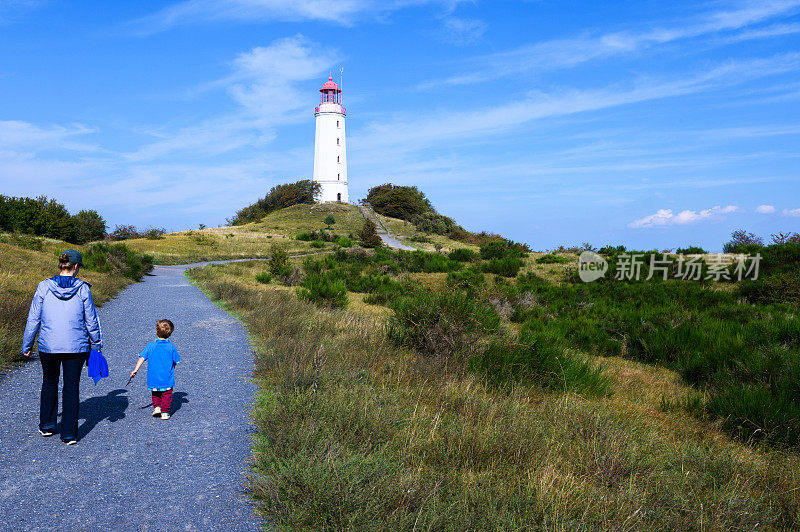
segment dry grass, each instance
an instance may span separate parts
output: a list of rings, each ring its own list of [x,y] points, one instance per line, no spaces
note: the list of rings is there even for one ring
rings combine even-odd
[[[26,320],[32,297],[39,282],[58,273],[57,264],[57,255],[66,248],[75,248],[84,253],[86,248],[53,240],[43,240],[43,247],[42,251],[26,249],[0,242],[0,370],[4,370],[23,359],[19,353]],[[110,299],[132,281],[120,275],[83,270],[79,273],[81,278],[92,284],[92,295],[96,304],[101,305]]]
[[[333,232],[344,235],[360,231],[364,218],[354,205],[321,204],[317,205],[297,205],[271,213],[259,222],[238,226],[211,228],[167,234],[158,240],[142,239],[129,240],[125,243],[134,250],[152,255],[156,264],[182,264],[216,260],[255,258],[267,258],[271,242],[278,242],[284,245],[290,253],[302,253],[315,252],[321,249],[311,247],[310,243],[293,239],[297,234],[325,228],[323,221],[328,214],[335,216],[336,222],[332,227]],[[332,243],[326,243],[323,249],[332,249]]]
[[[262,510],[283,527],[310,529],[558,529],[715,529],[738,530],[795,528],[800,507],[800,464],[796,455],[749,447],[729,440],[712,424],[657,409],[661,396],[677,397],[690,392],[670,371],[613,358],[603,360],[616,383],[612,398],[591,398],[547,392],[526,384],[498,390],[458,368],[420,359],[389,344],[380,319],[356,316],[349,312],[327,312],[299,301],[290,293],[252,286],[250,268],[240,264],[197,269],[190,273],[201,286],[242,316],[258,345],[257,377],[262,388],[252,414],[260,430],[255,440],[251,488]]]

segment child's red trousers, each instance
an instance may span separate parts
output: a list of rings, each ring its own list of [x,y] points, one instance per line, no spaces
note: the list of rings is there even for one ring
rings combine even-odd
[[[154,408],[160,408],[162,413],[169,413],[172,397],[172,389],[161,391],[152,391],[152,403]]]

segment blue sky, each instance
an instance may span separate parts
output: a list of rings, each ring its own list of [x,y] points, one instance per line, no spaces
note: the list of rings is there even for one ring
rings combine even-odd
[[[696,243],[718,251],[734,229],[744,228],[762,235],[800,229],[800,0],[766,0],[747,2],[424,0],[199,0],[135,2],[0,0],[0,194],[55,197],[73,210],[96,208],[111,225],[165,226],[169,231],[218,224],[280,183],[310,177],[313,169],[314,106],[329,71],[344,68],[344,103],[348,110],[348,160],[351,198],[363,198],[370,187],[385,182],[419,185],[440,211],[472,230],[489,230],[543,249],[559,245],[623,243],[636,248],[669,248]]]

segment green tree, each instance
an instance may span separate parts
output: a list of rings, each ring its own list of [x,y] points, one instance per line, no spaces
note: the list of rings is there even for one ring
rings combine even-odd
[[[106,232],[106,224],[104,220],[96,210],[81,210],[73,217],[76,227],[76,238],[75,243],[82,244],[103,239]]]
[[[329,228],[336,223],[336,221],[333,215],[329,214],[328,214],[323,221]]]
[[[357,235],[362,246],[370,248],[378,247],[383,243],[380,237],[377,233],[375,224],[370,220],[365,220],[364,225]]]

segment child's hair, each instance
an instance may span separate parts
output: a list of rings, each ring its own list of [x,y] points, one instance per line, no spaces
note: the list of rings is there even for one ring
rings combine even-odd
[[[170,336],[174,330],[174,325],[170,320],[166,319],[161,319],[157,321],[156,328],[156,333],[158,338],[166,339],[170,337]]]

